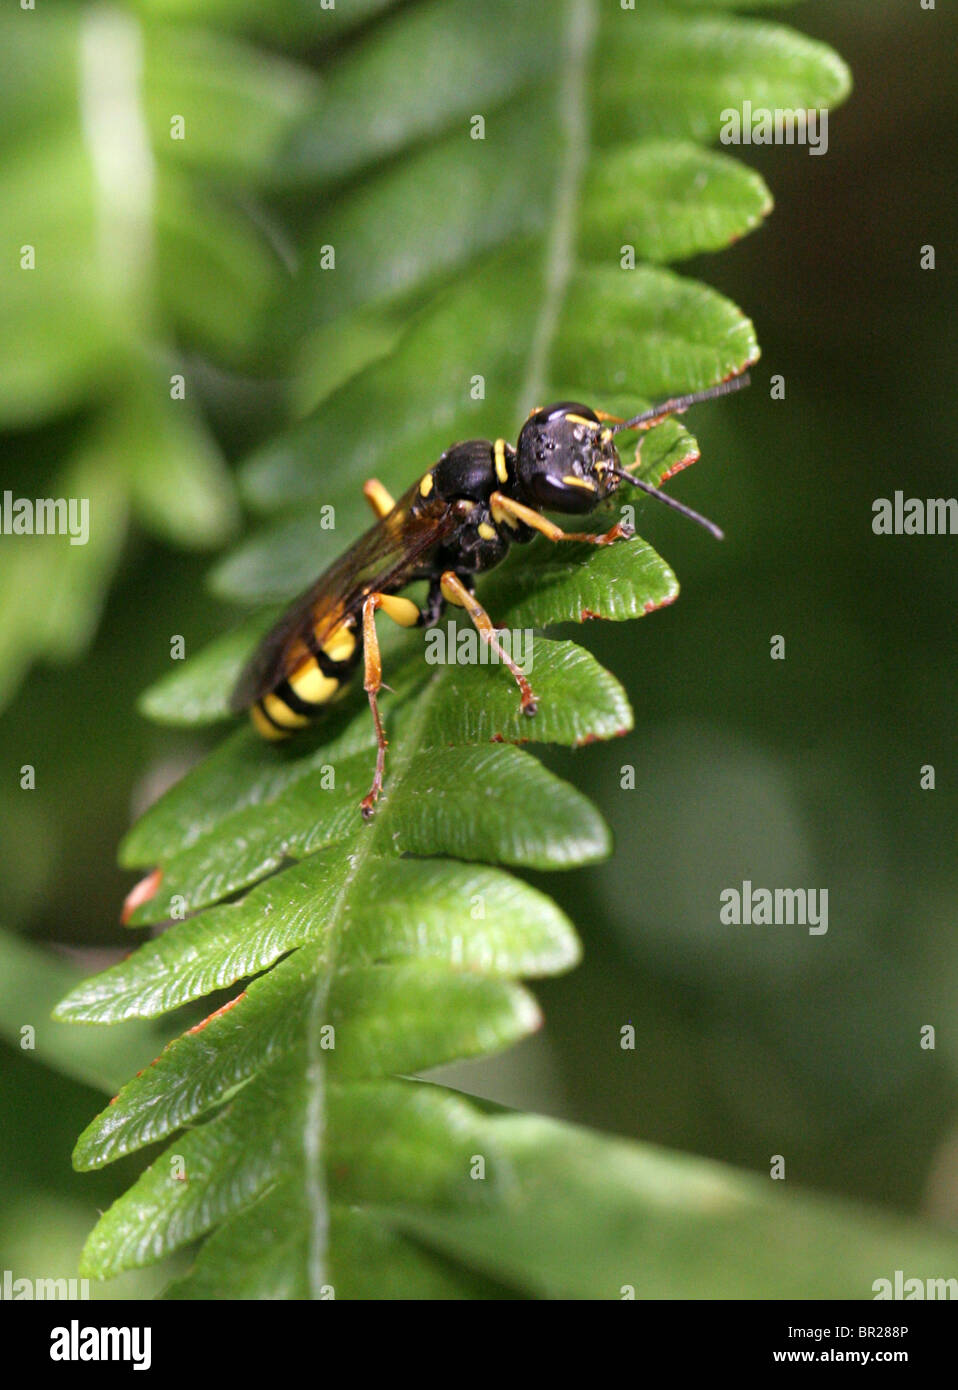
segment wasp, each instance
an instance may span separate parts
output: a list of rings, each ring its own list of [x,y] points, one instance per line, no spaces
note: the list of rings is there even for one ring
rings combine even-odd
[[[619,432],[648,430],[668,417],[749,384],[744,374],[697,393],[674,397],[628,420],[568,400],[533,410],[522,427],[515,448],[503,439],[457,442],[396,501],[375,478],[366,482],[363,491],[377,518],[374,524],[300,596],[263,640],[238,681],[230,703],[236,713],[248,711],[258,732],[269,740],[285,738],[306,725],[345,690],[360,661],[377,740],[374,780],[360,807],[368,820],[382,789],[387,745],[377,698],[383,684],[375,615],[380,612],[404,627],[436,625],[447,603],[464,609],[481,636],[515,678],[524,715],[534,716],[538,702],[526,677],[500,643],[496,627],[474,593],[475,576],[500,564],[513,543],[524,544],[541,534],[554,543],[569,541],[605,546],[632,537],[633,528],[619,521],[604,533],[567,532],[541,513],[588,514],[625,484],[633,485],[697,522],[721,540],[722,532],[711,522],[632,473],[640,458],[624,469],[614,442]],[[429,581],[423,608],[398,592],[416,580]]]

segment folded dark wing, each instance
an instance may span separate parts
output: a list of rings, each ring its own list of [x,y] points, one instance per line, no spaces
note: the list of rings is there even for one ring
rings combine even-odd
[[[368,593],[397,591],[416,576],[429,552],[451,533],[458,521],[453,505],[438,499],[425,503],[419,498],[418,483],[399,500],[392,511],[378,521],[350,547],[303,594],[299,596],[264,639],[239,678],[229,704],[236,713],[244,711],[287,678],[347,619],[358,614]]]

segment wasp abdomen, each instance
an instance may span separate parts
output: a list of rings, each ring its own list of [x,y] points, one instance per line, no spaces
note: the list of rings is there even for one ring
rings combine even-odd
[[[350,626],[343,624],[321,643],[315,640],[309,643],[309,652],[292,673],[254,703],[250,711],[252,722],[261,735],[272,740],[284,738],[304,727],[345,689],[359,654],[355,634]]]

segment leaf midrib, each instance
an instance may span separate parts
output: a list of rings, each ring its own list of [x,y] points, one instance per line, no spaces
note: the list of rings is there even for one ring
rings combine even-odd
[[[319,1299],[328,1280],[326,1275],[329,1231],[329,1207],[323,1164],[326,1086],[325,1061],[320,1043],[322,1026],[327,1022],[331,984],[337,970],[336,961],[346,905],[350,899],[353,886],[360,879],[388,817],[388,804],[379,806],[372,820],[361,827],[359,846],[334,902],[327,935],[326,966],[315,988],[309,1014],[306,1042],[307,1099],[303,1137],[305,1180],[305,1201],[310,1220],[307,1265],[310,1298]],[[398,789],[418,751],[421,734],[442,684],[441,679],[433,679],[423,691],[415,719],[391,761],[390,778],[393,790]]]
[[[589,115],[585,92],[585,74],[592,52],[598,25],[598,17],[594,0],[570,0],[561,50],[563,65],[556,98],[558,120],[564,136],[564,148],[558,171],[554,209],[545,250],[545,268],[542,303],[530,345],[528,363],[515,412],[520,420],[539,401],[544,391],[548,358],[559,320],[559,315],[574,264],[576,212],[590,147]]]
[[[529,363],[518,405],[519,416],[543,392],[546,367],[574,261],[575,211],[587,161],[590,141],[585,76],[599,22],[594,0],[569,0],[562,51],[566,60],[557,93],[557,112],[566,139],[557,179],[555,210],[545,250],[544,294],[529,353]],[[320,1043],[321,1029],[326,1016],[345,906],[377,842],[384,818],[380,807],[337,894],[328,934],[327,967],[315,989],[309,1016],[306,1051],[308,1089],[303,1140],[306,1203],[310,1221],[307,1269],[310,1297],[319,1299],[326,1277],[329,1230],[329,1206],[322,1158],[325,1129],[325,1066]],[[423,693],[418,714],[393,762],[391,777],[393,788],[399,787],[415,755],[421,732],[442,681],[433,681]]]

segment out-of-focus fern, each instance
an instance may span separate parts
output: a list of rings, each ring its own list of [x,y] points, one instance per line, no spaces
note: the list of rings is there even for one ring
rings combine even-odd
[[[203,28],[204,6],[87,4],[7,8],[0,20],[0,239],[6,250],[0,272],[0,429],[8,431],[1,482],[17,497],[79,497],[89,502],[89,540],[79,548],[48,537],[21,536],[0,555],[0,703],[11,696],[33,659],[74,659],[90,642],[131,521],[182,548],[220,547],[235,531],[239,515],[234,478],[200,405],[200,383],[210,366],[239,373],[260,366],[262,318],[281,281],[282,256],[256,209],[276,149],[318,92],[318,77],[295,59],[266,54],[245,39]],[[43,432],[65,416],[81,420],[65,444]]]
[[[85,1251],[85,1271],[104,1278],[208,1236],[177,1296],[534,1296],[707,1295],[720,1269],[726,1294],[799,1296],[868,1295],[871,1270],[889,1265],[897,1229],[823,1204],[774,1202],[760,1183],[696,1161],[614,1141],[540,1119],[492,1113],[409,1074],[507,1046],[539,1025],[538,1007],[519,980],[571,967],[580,948],[558,907],[505,870],[586,864],[608,853],[608,834],[595,808],[517,744],[528,739],[574,746],[626,731],[632,716],[622,687],[574,642],[535,638],[536,720],[519,720],[515,690],[497,667],[425,666],[417,635],[405,633],[387,649],[388,785],[370,826],[356,807],[369,782],[373,736],[362,692],[312,732],[277,748],[240,729],[155,805],[127,836],[123,863],[163,871],[158,893],[134,912],[132,924],[173,922],[126,961],[75,988],[57,1009],[61,1018],[95,1023],[158,1015],[224,988],[235,991],[226,1006],[169,1045],[86,1130],[75,1163],[89,1169],[161,1140],[170,1145],[97,1226]],[[845,68],[827,49],[784,28],[726,15],[719,5],[510,4],[510,0],[434,0],[384,15],[339,49],[282,147],[256,168],[276,196],[302,260],[293,290],[278,294],[270,320],[272,350],[294,375],[307,417],[247,461],[242,491],[267,525],[217,569],[216,589],[234,600],[279,601],[303,586],[362,525],[360,482],[370,473],[399,490],[454,439],[514,432],[529,407],[563,395],[630,412],[662,394],[700,388],[741,370],[758,356],[752,325],[731,302],[661,264],[722,246],[756,226],[771,204],[761,178],[704,146],[717,136],[722,110],[747,98],[794,109],[836,104],[848,88]],[[598,551],[552,551],[541,541],[488,577],[480,592],[495,619],[515,628],[647,614],[677,597],[674,574],[644,539]],[[146,693],[145,711],[172,724],[224,719],[229,688],[272,610],[257,615]],[[661,481],[698,457],[695,439],[674,420],[645,438],[641,475]],[[325,13],[293,6],[283,41],[322,35]],[[254,25],[259,13],[221,3],[214,14]],[[152,0],[143,10],[180,14],[187,0]],[[779,1249],[800,1228],[795,1257],[783,1270]]]

